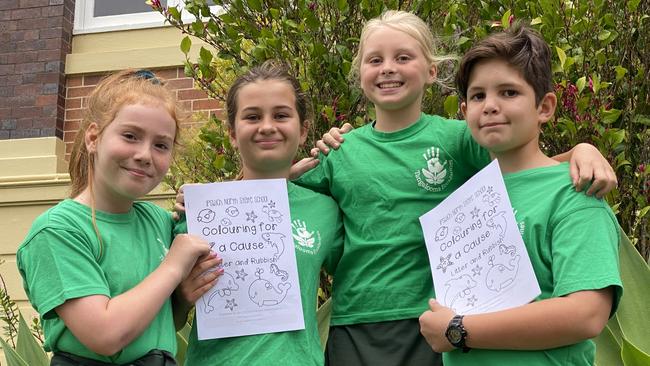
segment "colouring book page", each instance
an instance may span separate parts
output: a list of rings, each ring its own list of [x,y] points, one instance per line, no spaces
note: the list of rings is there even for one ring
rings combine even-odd
[[[203,237],[223,259],[224,274],[219,278],[215,286],[196,302],[197,333],[200,340],[304,329],[304,324],[297,267],[291,228],[291,222],[286,179],[270,179],[190,185],[185,187],[185,201],[188,232]]]
[[[470,179],[432,210],[420,217],[429,258],[437,301],[460,314],[475,314],[501,310],[522,305],[528,303],[541,293],[526,248],[519,232],[498,163],[494,161]]]

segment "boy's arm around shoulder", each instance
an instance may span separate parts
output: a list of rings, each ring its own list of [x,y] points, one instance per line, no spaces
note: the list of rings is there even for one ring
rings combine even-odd
[[[599,198],[603,198],[606,194],[617,186],[617,180],[616,173],[607,160],[595,146],[585,143],[580,143],[568,151],[552,157],[555,160],[561,162],[570,161],[570,173],[573,184],[577,191],[581,191],[593,181],[585,193],[588,195],[594,195]]]

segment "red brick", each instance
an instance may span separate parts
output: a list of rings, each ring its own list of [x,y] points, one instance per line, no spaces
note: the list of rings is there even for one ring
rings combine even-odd
[[[41,129],[48,128],[54,128],[56,125],[56,120],[55,118],[47,117],[43,117],[41,118],[34,118],[32,121],[32,127]]]
[[[80,120],[82,117],[82,109],[67,109],[65,112],[65,120]]]
[[[33,95],[14,95],[14,96],[7,98],[7,105],[9,105],[15,108],[25,106],[25,107],[29,106],[33,106],[35,102],[35,96]],[[12,114],[14,113],[13,111]]]
[[[205,99],[207,98],[207,94],[202,90],[194,89],[187,89],[183,90],[178,90],[178,99],[181,100],[188,100]]]
[[[67,98],[65,101],[65,108],[68,109],[77,109],[81,108],[81,98]]]
[[[15,20],[26,19],[31,19],[40,18],[42,14],[41,8],[28,8],[26,9],[20,9],[12,10],[11,13],[11,19]]]
[[[81,121],[80,120],[76,120],[74,121],[65,121],[64,126],[64,131],[78,131],[80,127],[81,123]]]
[[[29,62],[27,63],[19,63],[15,65],[15,72],[19,74],[32,73],[36,73],[43,72],[45,68],[45,66],[43,62]]]
[[[15,74],[15,66],[14,64],[10,64],[8,65],[0,65],[0,75],[10,75]]]
[[[49,5],[50,0],[20,0],[20,4],[19,6],[20,8],[39,7],[44,7]]]
[[[44,39],[61,37],[62,35],[62,29],[57,27],[58,28],[54,28],[42,29],[39,32],[39,38]]]
[[[11,108],[7,107],[8,108],[0,108],[0,119],[4,119],[9,117],[11,114]]]
[[[48,18],[37,18],[33,19],[22,19],[17,21],[17,29],[21,30],[24,29],[43,29],[47,27],[54,27],[57,25],[50,25]]]
[[[53,49],[51,50],[43,50],[37,51],[38,62],[39,61],[60,61],[62,58],[62,54],[61,50]]]
[[[98,84],[107,74],[99,74],[95,75],[84,75],[83,78],[83,85],[86,86],[94,86]]]
[[[12,64],[25,63],[34,62],[38,60],[38,51],[28,51],[26,52],[20,52],[9,54],[7,58],[7,62],[8,64]]]
[[[185,78],[181,79],[175,79],[167,81],[167,86],[173,90],[182,89],[189,89],[193,87],[193,80],[189,78]]]
[[[15,43],[15,50],[20,52],[27,51],[41,50],[46,48],[46,40],[42,40],[38,39],[40,40],[23,41],[19,41]]]
[[[192,110],[200,110],[213,109],[217,109],[221,107],[220,103],[218,101],[211,99],[205,99],[203,100],[196,100],[192,102]]]
[[[43,8],[42,15],[45,17],[58,17],[63,18],[64,12],[64,6],[62,5],[58,5],[56,6],[49,6],[45,8]]]
[[[0,32],[4,32],[15,31],[17,30],[19,25],[18,21],[13,21],[5,20],[3,19],[0,23]],[[0,13],[4,13],[2,12],[0,12]]]
[[[14,87],[14,95],[18,96],[19,95],[30,95],[35,96],[40,94],[42,86],[41,84],[22,84]]]
[[[178,72],[177,68],[172,68],[174,69],[166,69],[154,70],[155,75],[160,78],[165,80],[169,80],[178,78]]]
[[[16,129],[28,129],[32,127],[32,124],[33,118],[23,118],[17,120]]]
[[[67,98],[71,98],[87,96],[94,88],[94,87],[85,86],[83,87],[72,87],[67,88]]]
[[[35,106],[56,105],[58,100],[58,95],[41,95],[36,97],[36,101]]]
[[[68,76],[66,80],[66,86],[68,87],[72,87],[81,86],[83,81],[82,76]]]
[[[18,0],[0,0],[0,10],[6,10],[15,9],[19,7],[19,3]]]
[[[54,49],[61,50],[62,40],[61,38],[53,38],[51,39],[40,40],[45,42],[45,46],[44,49]]]
[[[64,142],[73,142],[76,136],[78,131],[66,131],[68,132],[64,132],[63,139]]]

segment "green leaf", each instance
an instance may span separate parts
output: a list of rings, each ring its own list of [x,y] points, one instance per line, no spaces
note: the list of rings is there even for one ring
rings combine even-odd
[[[317,310],[317,321],[320,338],[323,352],[325,350],[325,346],[327,342],[329,332],[332,304],[331,298],[323,303]]]
[[[468,41],[471,40],[467,37],[461,36],[456,43],[459,47],[460,46],[464,44]]]
[[[218,170],[222,169],[225,165],[225,159],[224,155],[221,154],[216,156],[213,162],[213,167]]]
[[[459,106],[458,105],[459,97],[456,95],[450,95],[445,98],[444,105],[444,109],[448,117],[456,117],[457,115]]]
[[[642,115],[637,115],[633,120],[634,124],[635,123],[641,124],[646,126],[650,126],[650,116]]]
[[[0,344],[4,352],[7,363],[7,366],[29,366],[29,364],[23,360],[21,356],[9,345],[0,337]]]
[[[506,29],[510,27],[510,23],[509,20],[512,12],[509,8],[503,15],[501,19],[501,23],[503,28]]]
[[[181,20],[181,14],[177,8],[175,7],[168,7],[168,12],[171,18],[177,22]]]
[[[619,65],[618,64],[615,68],[616,75],[616,79],[614,80],[618,81],[622,79],[626,74],[628,70],[625,68]]]
[[[600,366],[617,365],[621,363],[621,346],[617,341],[610,328],[609,325],[614,319],[612,318],[608,324],[594,341],[596,345],[596,365]]]
[[[191,46],[192,43],[190,38],[188,37],[190,36],[185,36],[181,42],[180,47],[181,52],[182,52],[186,55],[189,53]]]
[[[607,30],[602,30],[598,35],[598,39],[602,41],[603,41],[609,38],[611,34],[611,32]]]
[[[560,65],[563,69],[566,61],[566,52],[559,47],[557,46],[555,47],[560,61]]]
[[[622,347],[621,354],[623,361],[626,366],[637,366],[650,365],[650,355],[649,355],[638,348],[624,338]]]
[[[644,319],[650,319],[650,292],[648,292],[648,285],[650,282],[650,268],[624,233],[622,233],[621,242],[619,248],[621,278],[623,282],[624,292],[625,293],[618,307],[617,314],[621,328],[628,342],[632,343],[635,347],[647,354],[650,352],[650,338],[648,335],[647,322],[639,320]]]
[[[646,206],[638,212],[637,216],[639,219],[645,216],[650,210],[650,206]]]
[[[260,0],[247,0],[247,3],[250,9],[255,11],[260,12],[262,11],[262,4]]]
[[[614,122],[619,118],[621,114],[621,110],[615,109],[611,109],[609,110],[603,111],[603,122],[607,124],[610,124]]]
[[[348,0],[337,0],[337,6],[338,10],[344,13],[348,11],[349,9],[349,5],[347,1]]]
[[[586,77],[584,76],[577,80],[575,85],[576,85],[577,88],[579,93],[582,93],[586,85]]]
[[[635,12],[640,2],[640,0],[629,0],[627,3],[627,7],[630,12]]]
[[[199,53],[201,61],[205,64],[208,65],[210,64],[213,58],[213,56],[211,52],[202,46],[200,49],[200,53]]]
[[[31,366],[48,366],[50,362],[48,357],[43,349],[42,345],[34,338],[29,327],[20,313],[19,316],[19,324],[16,348],[16,352],[21,355],[25,362]]]
[[[541,17],[537,17],[533,19],[532,20],[530,24],[531,25],[533,25],[542,24],[543,22]]]

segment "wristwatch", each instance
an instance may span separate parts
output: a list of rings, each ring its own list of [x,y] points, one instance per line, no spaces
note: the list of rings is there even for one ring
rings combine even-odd
[[[446,337],[453,346],[462,350],[463,353],[466,353],[470,351],[470,348],[466,346],[466,341],[468,334],[462,322],[464,315],[455,315],[450,322],[445,333]]]

